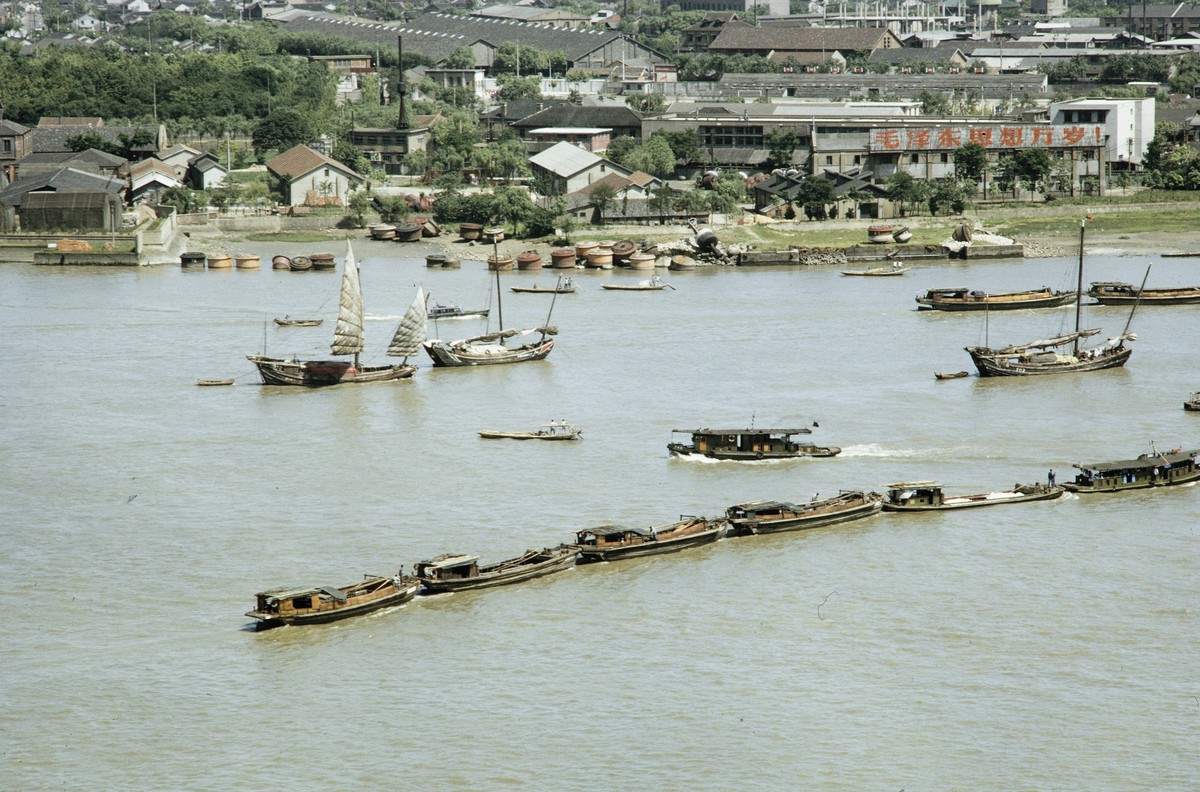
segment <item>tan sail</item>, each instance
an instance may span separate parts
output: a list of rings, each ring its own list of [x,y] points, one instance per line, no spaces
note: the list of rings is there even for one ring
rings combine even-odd
[[[362,296],[358,268],[351,246],[348,241],[344,265],[339,304],[339,312],[331,349],[334,355],[351,355],[360,353],[364,347],[364,329]]]
[[[426,337],[427,314],[426,297],[422,288],[419,286],[415,298],[403,317],[393,337],[386,354],[394,357],[406,357],[417,353]]]

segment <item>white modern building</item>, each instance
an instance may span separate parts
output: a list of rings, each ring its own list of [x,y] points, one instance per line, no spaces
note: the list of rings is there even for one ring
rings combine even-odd
[[[1055,126],[1077,125],[1091,127],[1099,125],[1107,139],[1107,161],[1112,168],[1119,170],[1131,169],[1140,170],[1155,130],[1155,100],[1151,98],[1124,99],[1084,98],[1050,104],[1050,123]]]

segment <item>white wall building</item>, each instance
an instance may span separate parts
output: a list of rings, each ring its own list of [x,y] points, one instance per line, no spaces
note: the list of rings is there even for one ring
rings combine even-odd
[[[1155,102],[1154,98],[1122,99],[1086,98],[1050,104],[1050,120],[1052,125],[1101,125],[1108,140],[1107,162],[1118,169],[1141,169],[1150,142],[1153,138],[1155,129]]]

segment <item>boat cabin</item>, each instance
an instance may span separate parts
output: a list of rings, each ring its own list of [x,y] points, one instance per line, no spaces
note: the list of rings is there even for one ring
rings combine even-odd
[[[616,547],[655,541],[657,537],[653,531],[640,528],[615,525],[603,525],[578,531],[576,535],[576,544],[589,547],[601,548]]]
[[[719,454],[764,455],[797,454],[813,446],[807,443],[798,443],[793,438],[798,435],[811,434],[811,430],[807,428],[793,429],[706,429],[686,430],[674,429],[673,433],[691,434],[692,442],[690,447],[680,444],[672,444],[679,447],[681,453],[693,453],[711,456]]]
[[[888,485],[884,501],[885,503],[901,506],[908,506],[935,507],[943,505],[944,499],[941,485],[928,481],[920,482],[903,482]]]
[[[1132,284],[1125,282],[1092,282],[1088,291],[1088,295],[1093,297],[1106,296],[1120,296],[1125,297],[1136,296],[1139,290],[1135,288]]]
[[[732,506],[726,509],[726,519],[740,521],[762,519],[774,519],[794,515],[800,511],[797,506],[791,503],[776,501],[753,501]]]
[[[416,565],[415,575],[419,578],[437,580],[451,580],[464,579],[479,576],[479,557],[474,555],[444,554],[430,560],[421,562]]]
[[[347,604],[347,597],[345,593],[333,586],[302,588],[280,588],[258,593],[256,597],[256,612],[276,615],[282,619],[321,610],[324,603],[328,607]]]
[[[1174,449],[1167,453],[1143,454],[1132,460],[1073,465],[1081,471],[1067,487],[1073,490],[1115,490],[1170,485],[1194,480],[1200,476],[1200,471],[1197,467],[1196,458],[1200,450],[1185,451]]]

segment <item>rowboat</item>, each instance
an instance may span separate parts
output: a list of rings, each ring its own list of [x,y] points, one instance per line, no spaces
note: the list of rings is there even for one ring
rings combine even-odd
[[[890,267],[879,267],[860,270],[849,270],[841,271],[841,275],[850,276],[899,276],[911,268],[894,261]]]
[[[287,327],[307,327],[318,326],[322,323],[323,319],[292,319],[286,315],[282,318],[276,317],[274,321],[276,325]]]
[[[935,379],[940,380],[947,380],[969,377],[969,371],[962,371],[951,373],[935,373]]]
[[[625,291],[642,291],[661,290],[669,288],[674,290],[674,287],[663,281],[655,274],[652,278],[640,281],[636,284],[602,284],[601,288],[606,290]]]
[[[513,439],[522,440],[529,439],[553,441],[576,440],[581,438],[582,430],[574,427],[564,421],[554,421],[544,425],[537,430],[529,431],[498,431],[486,430],[478,432],[481,438],[492,439]]]
[[[195,385],[208,387],[219,386],[229,386],[234,384],[234,379],[198,379]]]

